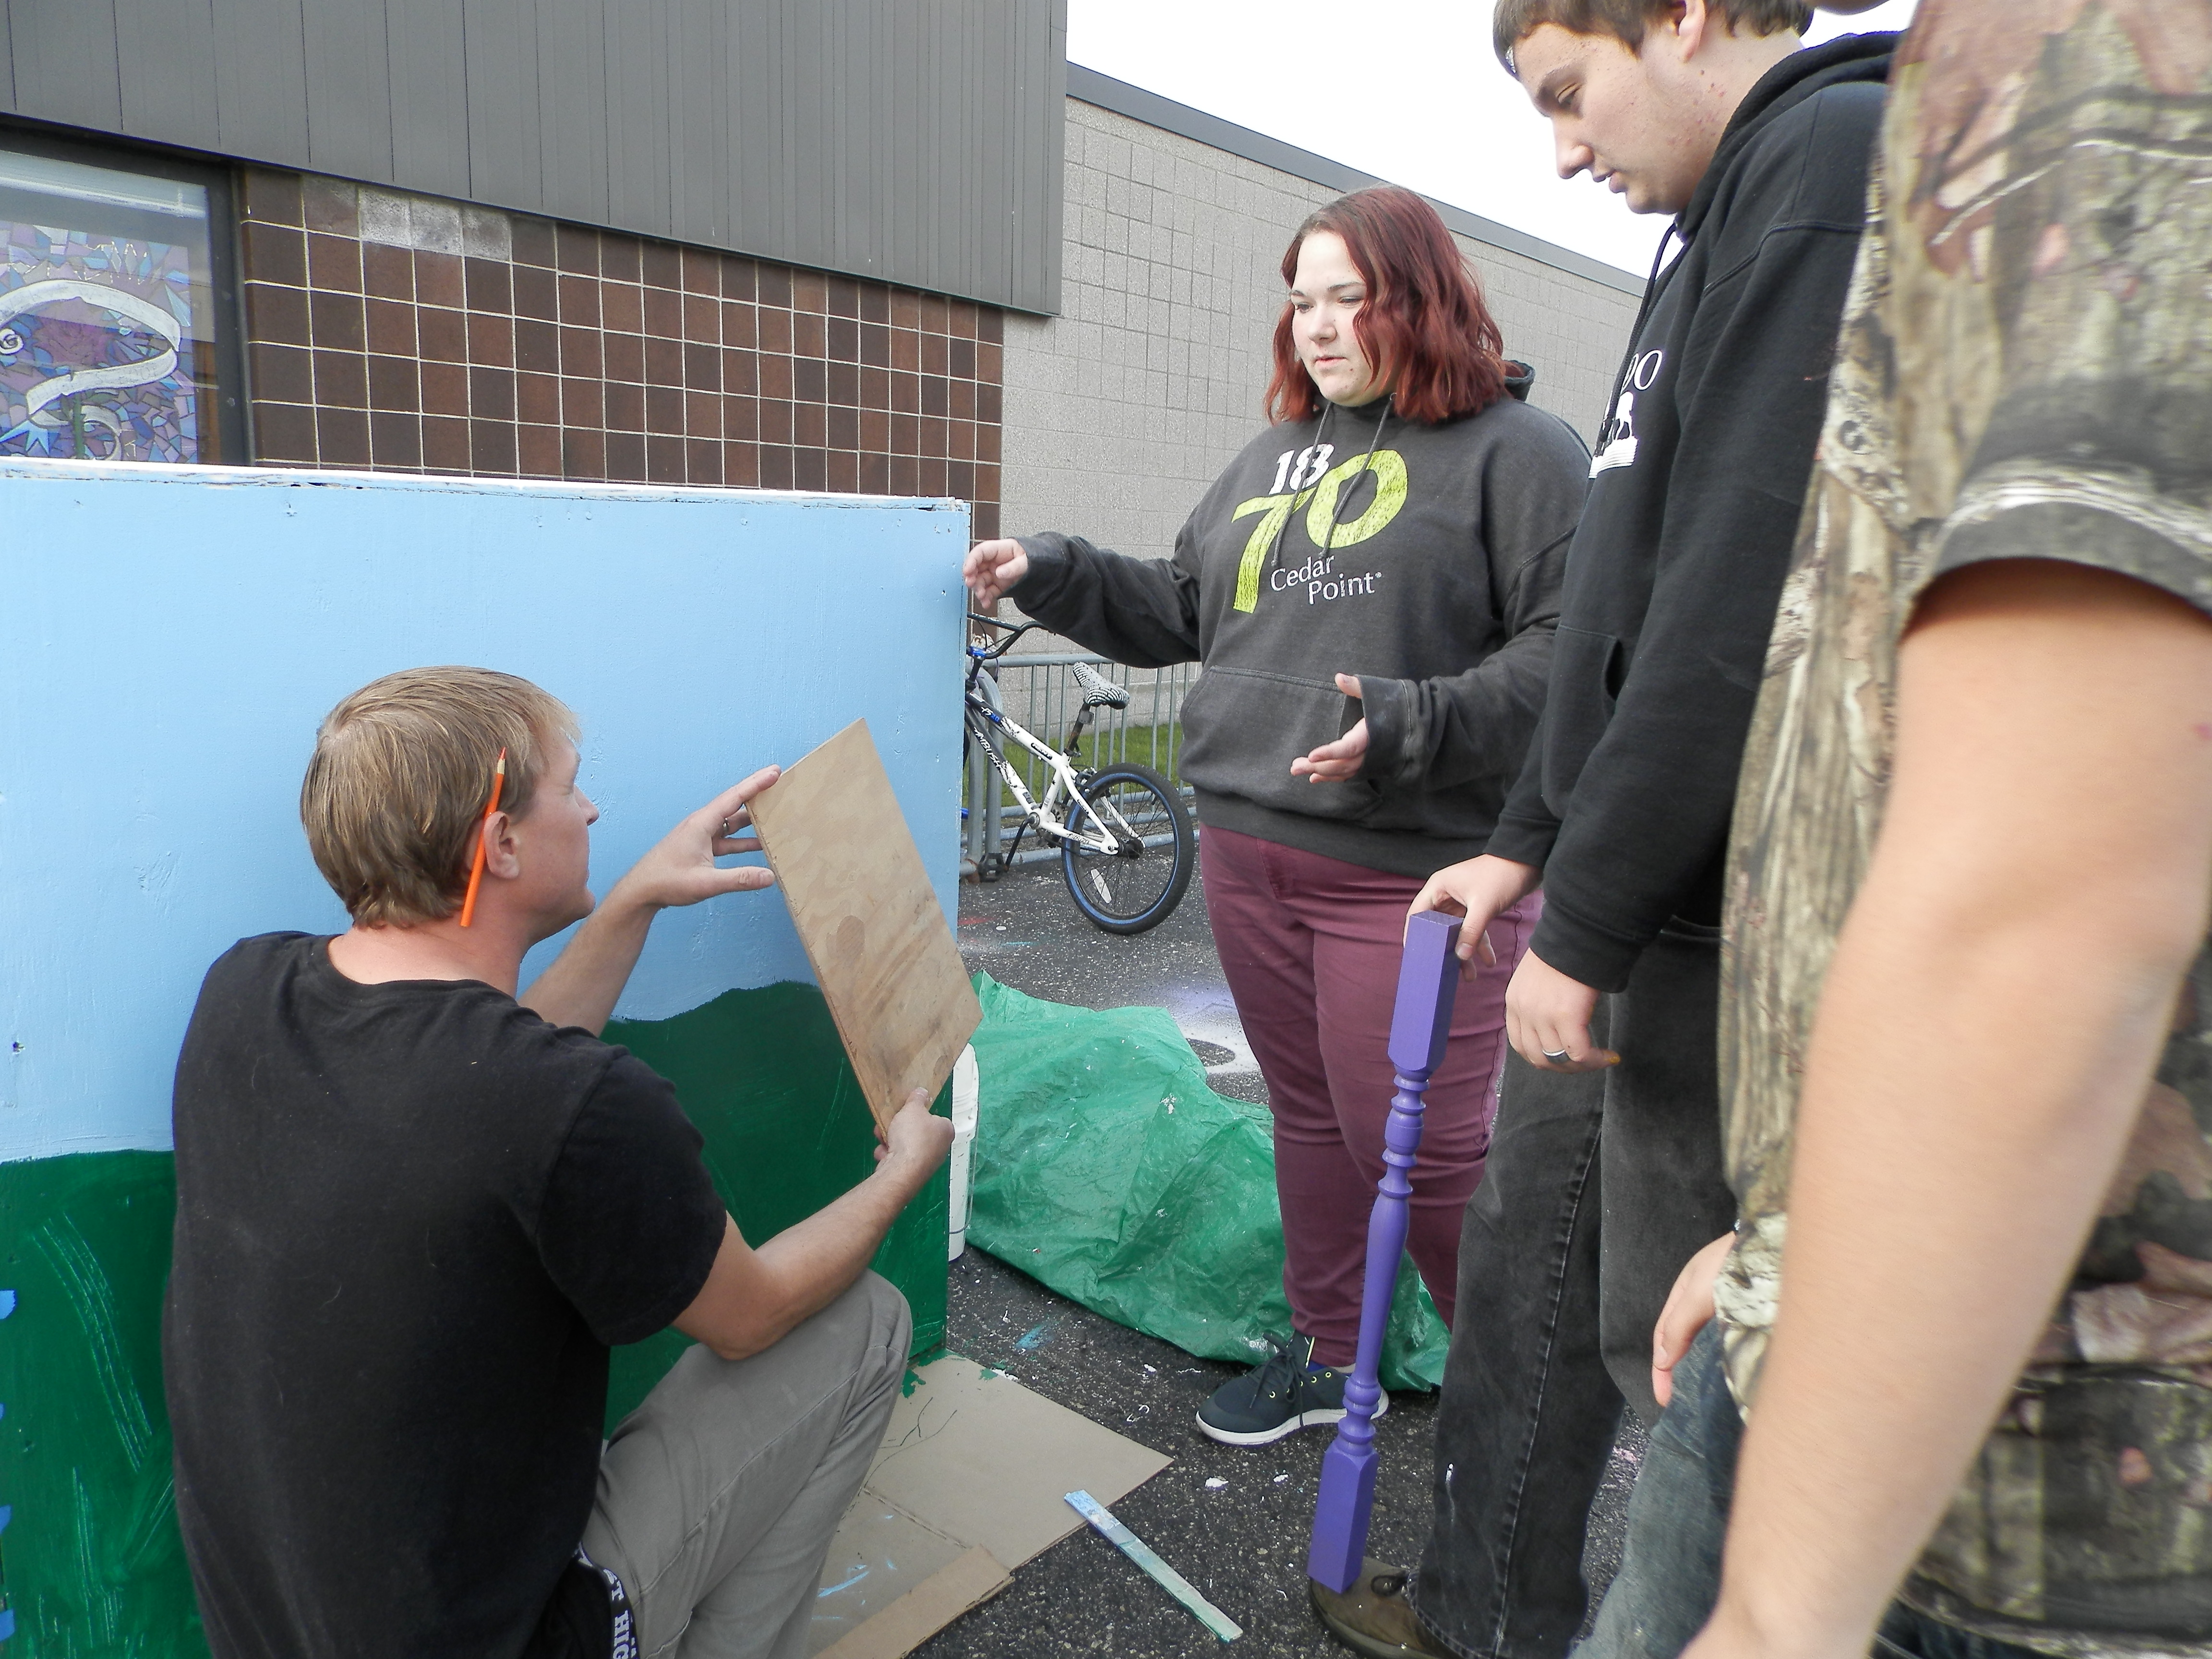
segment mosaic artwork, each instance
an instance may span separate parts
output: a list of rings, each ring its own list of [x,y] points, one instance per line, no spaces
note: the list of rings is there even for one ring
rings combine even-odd
[[[191,249],[186,245],[141,241],[0,220],[0,454],[178,463],[200,459],[201,432],[191,334]]]

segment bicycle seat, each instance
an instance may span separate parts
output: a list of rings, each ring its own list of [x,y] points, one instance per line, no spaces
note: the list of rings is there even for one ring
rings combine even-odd
[[[1105,707],[1119,709],[1128,706],[1131,695],[1126,687],[1106,680],[1086,664],[1078,663],[1072,665],[1076,682],[1084,692],[1083,704],[1084,708]]]

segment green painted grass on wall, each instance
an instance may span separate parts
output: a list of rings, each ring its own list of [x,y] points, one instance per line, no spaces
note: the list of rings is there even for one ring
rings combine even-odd
[[[206,1654],[174,1515],[171,1440],[163,1404],[158,1339],[175,1202],[173,1159],[168,1152],[98,1152],[0,1164],[0,1292],[14,1292],[13,1310],[0,1321],[0,1502],[13,1512],[0,1541],[0,1594],[16,1626],[8,1659],[199,1659]],[[872,1124],[818,989],[783,984],[733,992],[669,1021],[615,1023],[606,1032],[671,1079],[704,1136],[709,1171],[746,1237],[756,1243],[830,1201],[872,1169]],[[942,1343],[946,1296],[947,1178],[942,1170],[894,1228],[874,1264],[913,1304],[917,1354]],[[686,1345],[672,1332],[614,1352],[610,1388],[610,1425],[642,1398]]]
[[[15,1310],[0,1328],[0,1500],[13,1510],[0,1549],[9,1606],[16,1619],[9,1659],[77,1659],[111,1654],[158,1659],[205,1653],[174,1512],[170,1436],[163,1402],[158,1337],[175,1202],[173,1156],[166,1152],[123,1152],[86,1154],[0,1165],[0,1285],[15,1292]]]
[[[815,1212],[864,1179],[873,1168],[873,1122],[819,990],[810,985],[789,983],[732,993],[664,1022],[611,1022],[605,1033],[668,1079],[707,1139],[706,1160],[717,1188],[746,1239],[755,1245]],[[894,1226],[872,1265],[906,1294],[913,1310],[915,1353],[927,1352],[942,1344],[946,1308],[949,1176],[943,1167]],[[614,1352],[610,1384],[609,1426],[637,1404],[689,1342],[672,1330]],[[949,1083],[936,1106],[949,1113]]]

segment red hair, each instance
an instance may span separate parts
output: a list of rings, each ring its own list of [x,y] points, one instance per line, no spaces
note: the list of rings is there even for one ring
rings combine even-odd
[[[1285,285],[1294,284],[1299,252],[1307,237],[1324,230],[1340,235],[1368,291],[1353,320],[1354,333],[1380,384],[1390,386],[1398,414],[1431,425],[1480,412],[1506,394],[1502,337],[1467,260],[1431,204],[1410,189],[1384,184],[1355,191],[1317,210],[1300,226],[1285,254],[1281,269]],[[1273,345],[1274,368],[1264,404],[1272,422],[1297,422],[1314,418],[1324,399],[1297,355],[1292,332],[1293,311],[1287,302],[1275,329]]]

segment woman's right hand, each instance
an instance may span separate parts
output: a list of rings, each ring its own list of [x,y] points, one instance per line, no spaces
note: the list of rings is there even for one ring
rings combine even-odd
[[[1495,965],[1497,958],[1485,931],[1493,919],[1537,888],[1542,879],[1540,868],[1486,854],[1433,873],[1409,908],[1408,916],[1430,909],[1466,917],[1456,951],[1462,964],[1470,964],[1478,953],[1485,965]]]
[[[999,599],[1027,574],[1030,561],[1018,542],[1011,538],[1000,538],[975,544],[966,556],[963,574],[975,611],[989,615]]]

